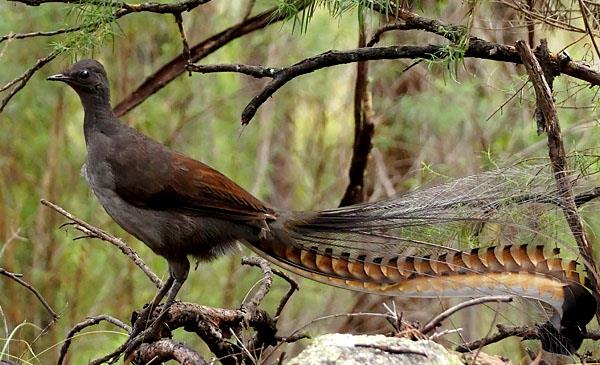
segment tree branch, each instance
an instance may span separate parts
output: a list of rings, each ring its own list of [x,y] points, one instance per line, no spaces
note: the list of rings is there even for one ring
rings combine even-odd
[[[171,332],[177,329],[182,328],[189,332],[197,334],[224,365],[236,365],[243,362],[245,353],[240,346],[244,347],[247,351],[261,351],[264,347],[284,342],[292,342],[305,337],[303,335],[286,337],[277,336],[276,320],[258,307],[268,292],[271,284],[273,272],[265,259],[252,257],[243,259],[242,263],[260,267],[263,272],[263,279],[260,287],[247,302],[241,305],[239,309],[228,309],[208,307],[192,303],[175,302],[169,306],[164,317],[159,336],[163,338],[171,336]],[[126,343],[109,354],[93,361],[89,364],[96,365],[111,361],[116,361],[127,348]],[[229,340],[232,336],[239,336],[246,327],[254,328],[254,337],[246,345],[242,344],[239,345]],[[135,311],[132,316],[132,322],[135,327],[140,320],[152,323],[160,311],[163,304],[154,309],[152,318],[141,318],[140,311]],[[134,357],[139,358],[141,351],[145,351],[146,347],[140,347],[134,353]],[[278,307],[277,314],[282,311]],[[154,339],[146,339],[147,342]]]
[[[81,4],[86,4],[117,8],[116,16],[121,17],[128,14],[136,12],[146,12],[162,14],[175,14],[190,11],[201,5],[209,2],[212,0],[185,0],[178,2],[164,4],[164,3],[149,2],[136,4],[131,4],[119,1],[101,0],[9,0],[7,1],[21,3],[30,6],[39,6],[43,4],[55,3],[72,4],[80,5]]]
[[[198,43],[190,48],[190,56],[189,60],[185,59],[183,55],[179,55],[164,65],[153,74],[148,77],[131,93],[115,106],[113,110],[117,116],[122,116],[140,104],[149,97],[161,89],[183,73],[185,72],[188,62],[196,62],[211,54],[230,42],[245,35],[270,25],[286,19],[285,15],[276,8],[274,8],[258,15],[247,19]],[[303,8],[307,5],[303,2],[300,8]]]
[[[254,316],[258,309],[258,307],[266,295],[269,291],[272,284],[272,279],[273,273],[271,268],[266,260],[262,258],[258,257],[242,257],[242,265],[247,265],[260,267],[263,273],[263,279],[259,288],[254,295],[248,302],[244,303],[241,307],[241,311],[245,312],[250,316]]]
[[[59,55],[61,53],[58,51],[53,51],[47,56],[43,58],[37,60],[35,64],[19,76],[6,84],[0,88],[0,92],[6,91],[7,89],[12,88],[0,103],[0,113],[2,112],[8,103],[27,83],[34,73],[40,69]]]
[[[449,308],[436,316],[423,326],[421,330],[422,334],[427,334],[438,326],[446,319],[456,312],[465,308],[472,306],[490,302],[512,302],[512,296],[487,296],[485,297],[477,298],[466,301]]]
[[[501,324],[496,325],[498,332],[492,335],[484,337],[484,338],[470,342],[457,346],[455,350],[459,352],[469,352],[499,341],[506,338],[516,336],[524,339],[538,339],[539,337],[537,328],[525,326],[508,327]]]
[[[21,274],[12,273],[8,271],[3,268],[0,268],[0,274],[10,278],[33,293],[52,318],[53,321],[57,321],[60,317],[51,307],[42,295],[31,285],[20,278]]]
[[[37,37],[52,36],[67,33],[73,32],[82,28],[80,27],[71,27],[69,28],[63,28],[52,31],[43,31],[24,33],[10,33],[0,37],[0,43],[8,40],[19,39],[23,39]]]
[[[372,60],[395,59],[415,59],[442,60],[447,58],[452,49],[447,45],[430,45],[423,46],[410,46],[366,47],[343,51],[329,51],[300,61],[288,67],[276,69],[273,80],[266,85],[261,92],[252,99],[242,112],[241,120],[244,125],[249,123],[256,113],[259,107],[271,97],[276,91],[294,78],[325,68],[343,64]],[[471,38],[463,56],[467,58],[476,58],[521,64],[520,57],[515,47],[488,42],[477,38]],[[588,66],[551,54],[548,59],[556,65],[560,72],[588,82],[592,85],[600,85],[600,74]]]
[[[593,292],[598,300],[598,271],[593,256],[593,250],[586,237],[583,222],[578,212],[569,176],[569,170],[561,134],[559,121],[551,90],[541,66],[536,57],[524,41],[517,41],[516,46],[524,64],[535,91],[537,105],[543,116],[544,128],[547,134],[549,154],[559,195],[564,201],[563,212],[568,223],[572,234],[578,246],[584,261]],[[540,49],[545,50],[545,41]]]
[[[162,282],[155,273],[153,273],[136,252],[124,242],[120,239],[115,237],[96,227],[74,216],[59,206],[42,198],[41,203],[57,212],[67,218],[70,221],[64,225],[71,225],[76,229],[85,234],[85,237],[96,238],[110,243],[117,247],[124,254],[132,260],[146,275],[154,284],[157,288],[161,288]]]
[[[364,183],[364,178],[370,152],[372,148],[372,139],[374,132],[373,114],[369,78],[369,66],[368,62],[358,62],[356,66],[356,77],[354,99],[354,138],[352,154],[348,175],[349,181],[344,194],[339,205],[344,206],[361,203],[365,200]],[[364,21],[359,20],[359,34],[358,47],[366,47],[366,31]]]
[[[186,69],[193,72],[202,73],[213,73],[228,72],[239,73],[251,76],[255,78],[273,78],[282,69],[250,65],[240,64],[218,64],[204,65],[190,64],[186,65]]]
[[[127,325],[119,320],[113,317],[106,315],[98,315],[100,316],[91,317],[75,325],[69,332],[61,348],[59,358],[57,364],[62,365],[64,362],[73,338],[75,334],[92,325],[96,325],[102,321],[106,321],[115,325],[127,331],[128,333],[131,332],[131,327]]]

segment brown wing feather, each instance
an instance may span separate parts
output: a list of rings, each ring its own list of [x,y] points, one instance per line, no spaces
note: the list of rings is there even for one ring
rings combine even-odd
[[[121,169],[121,173],[115,175],[115,190],[120,197],[133,205],[158,210],[173,210],[182,211],[187,214],[225,218],[231,220],[249,222],[275,218],[275,212],[269,207],[222,174],[201,162],[171,151],[157,143],[134,143],[130,142],[119,149],[119,152],[108,161],[114,169]],[[152,165],[152,170],[146,167]],[[144,150],[140,150],[141,145]]]

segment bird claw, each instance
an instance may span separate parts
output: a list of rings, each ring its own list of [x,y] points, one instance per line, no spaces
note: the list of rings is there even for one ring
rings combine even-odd
[[[142,343],[146,342],[150,342],[155,340],[159,338],[161,334],[159,330],[162,323],[161,319],[156,319],[150,326],[144,330],[140,330],[139,328],[135,326],[128,340],[125,344],[125,350],[123,351],[124,357],[126,361],[132,359],[135,351]]]

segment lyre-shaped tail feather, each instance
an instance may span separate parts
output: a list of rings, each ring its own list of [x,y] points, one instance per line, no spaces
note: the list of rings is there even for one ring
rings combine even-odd
[[[471,297],[506,294],[543,301],[553,308],[552,326],[561,334],[569,333],[570,346],[555,346],[566,352],[578,347],[582,338],[573,333],[582,333],[596,311],[596,302],[577,270],[575,261],[560,259],[549,253],[539,243],[549,244],[556,236],[545,234],[544,227],[556,232],[558,213],[562,201],[556,191],[552,173],[546,166],[522,166],[492,171],[454,180],[448,183],[409,192],[386,200],[314,212],[277,212],[277,219],[268,222],[265,235],[248,243],[253,249],[267,259],[296,273],[327,284],[385,295],[413,297]],[[470,249],[481,242],[497,242],[504,246]],[[528,241],[528,245],[514,244]]]
[[[555,310],[551,323],[559,334],[570,334],[569,344],[550,343],[545,345],[555,352],[569,353],[575,351],[581,343],[585,327],[596,312],[596,300],[585,286],[585,279],[577,270],[577,262],[549,256],[541,245],[511,245],[474,249],[470,251],[458,251],[421,257],[380,256],[367,261],[360,257],[353,257],[345,252],[335,258],[327,247],[315,246],[308,249],[302,249],[279,241],[264,240],[251,243],[255,251],[272,262],[300,275],[330,285],[383,295],[410,297],[476,297],[503,294],[539,300],[548,304]]]

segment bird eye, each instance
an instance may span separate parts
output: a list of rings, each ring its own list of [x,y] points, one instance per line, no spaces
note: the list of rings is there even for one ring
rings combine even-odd
[[[81,79],[87,79],[90,75],[89,71],[87,70],[81,70],[83,71],[79,72],[78,77]]]

